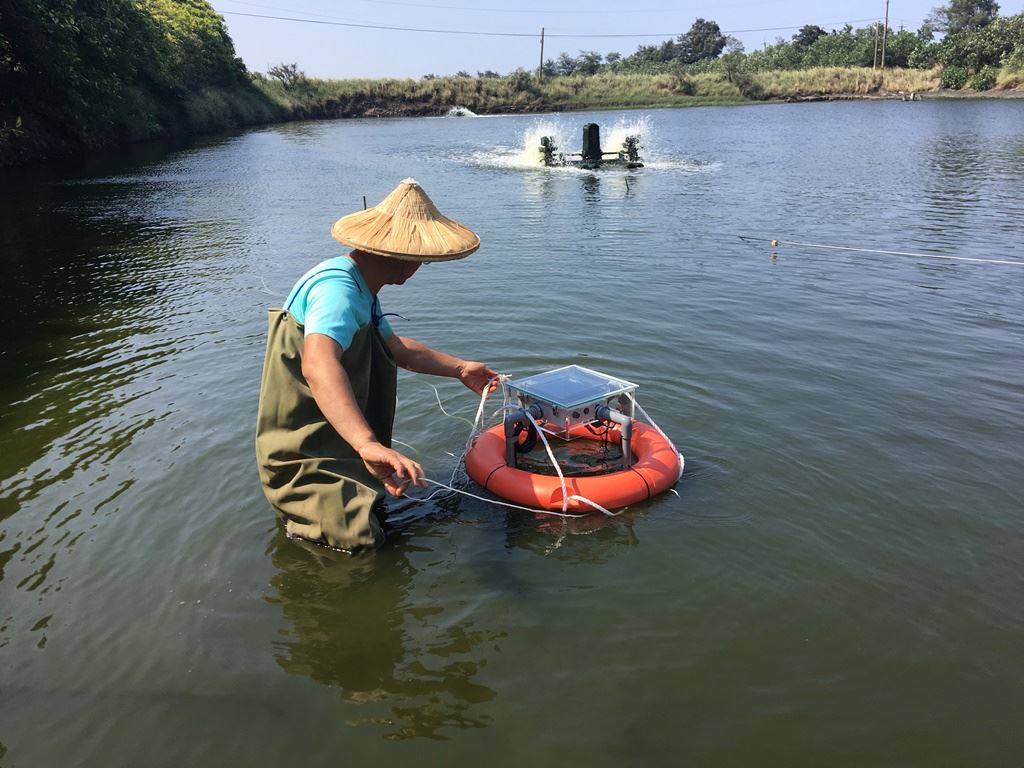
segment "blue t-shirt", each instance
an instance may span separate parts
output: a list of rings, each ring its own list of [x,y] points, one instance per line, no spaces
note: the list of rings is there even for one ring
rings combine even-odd
[[[374,322],[385,339],[393,334],[390,324],[383,316],[377,297],[372,294],[354,261],[344,255],[320,263],[300,278],[286,300],[284,307],[304,329],[304,335],[317,333],[326,335],[336,341],[344,350],[349,348],[356,333],[368,323]]]

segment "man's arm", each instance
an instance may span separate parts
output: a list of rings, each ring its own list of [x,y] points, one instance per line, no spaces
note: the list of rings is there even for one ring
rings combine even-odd
[[[409,483],[424,485],[422,468],[419,464],[380,443],[370,427],[357,403],[348,377],[342,364],[342,347],[330,337],[322,334],[313,333],[305,336],[303,348],[302,373],[311,389],[314,399],[327,420],[336,431],[358,454],[372,475],[382,481],[386,490],[394,495],[400,495]],[[397,482],[391,475],[397,476]]]
[[[483,363],[461,359],[433,349],[413,339],[392,334],[385,342],[397,364],[401,367],[414,372],[456,378],[477,394],[481,394],[485,388],[498,374]]]

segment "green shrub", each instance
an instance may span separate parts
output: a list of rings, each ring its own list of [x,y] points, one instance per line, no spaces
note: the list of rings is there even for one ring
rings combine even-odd
[[[952,89],[960,89],[967,83],[968,75],[966,68],[958,66],[948,66],[943,72],[940,81],[940,87]]]
[[[697,85],[693,80],[685,76],[675,78],[675,90],[682,95],[693,96],[697,94]]]
[[[986,65],[981,68],[971,79],[971,88],[980,91],[992,89],[996,83],[997,70],[993,67]]]
[[[508,83],[513,92],[517,93],[524,92],[533,93],[535,90],[532,74],[522,68],[518,68],[507,76]]]
[[[940,44],[936,43],[930,43],[917,48],[908,58],[908,66],[917,69],[927,69],[936,65],[939,61],[941,50]]]
[[[1002,64],[1004,68],[1019,70],[1024,69],[1024,44],[1019,44],[1009,53],[1003,59]]]
[[[670,76],[673,90],[678,93],[688,96],[692,96],[696,94],[697,90],[697,86],[694,80],[689,76],[687,67],[678,62],[670,69]]]

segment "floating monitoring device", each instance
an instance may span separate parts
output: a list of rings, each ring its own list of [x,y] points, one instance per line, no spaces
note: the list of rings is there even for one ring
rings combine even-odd
[[[633,402],[630,396],[638,388],[635,384],[575,365],[571,365],[534,376],[509,382],[507,386],[513,395],[517,396],[522,408],[505,415],[506,464],[516,467],[516,452],[523,447],[518,441],[523,429],[528,431],[527,444],[535,442],[537,436],[528,434],[537,425],[547,433],[565,440],[571,440],[579,436],[579,427],[610,422],[620,425],[622,434],[623,456],[623,468],[628,469],[631,462],[629,446],[632,432]],[[533,416],[532,420],[525,418],[526,412]]]
[[[624,167],[629,169],[642,168],[643,164],[639,158],[640,140],[638,136],[627,136],[620,147],[610,151],[603,151],[601,147],[600,128],[596,123],[589,123],[583,126],[582,148],[580,153],[560,153],[552,137],[542,136],[540,150],[543,156],[544,165],[549,167],[570,166],[593,170],[605,167]]]
[[[681,477],[682,458],[668,438],[658,428],[635,420],[637,384],[573,364],[506,383],[507,393],[511,397],[502,422],[477,436],[466,453],[466,470],[474,481],[497,495],[520,504],[543,509],[559,509],[576,513],[627,506],[665,491]],[[582,440],[620,443],[622,450],[621,466],[615,471],[573,477],[559,467],[547,436],[565,441]],[[520,467],[521,456],[542,449],[554,464],[556,476],[527,471]]]

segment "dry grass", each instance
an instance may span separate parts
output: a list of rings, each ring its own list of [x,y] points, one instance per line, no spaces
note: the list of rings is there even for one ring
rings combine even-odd
[[[887,93],[930,91],[938,87],[941,69],[935,68],[928,70],[888,69],[884,71],[867,68],[814,68],[806,70],[771,71],[758,73],[753,77],[762,87],[766,95],[776,98],[839,95],[869,96]]]
[[[501,78],[450,77],[421,80],[305,80],[288,90],[278,81],[264,81],[257,84],[274,102],[298,116],[377,114],[442,114],[456,104],[480,113],[489,113],[704,105],[775,99],[826,98],[833,96],[874,96],[908,92],[927,92],[937,90],[942,69],[938,67],[929,70],[850,68],[817,68],[804,70],[726,73],[718,71],[689,74],[644,74],[604,73],[540,79],[523,71]],[[997,88],[1012,88],[1024,84],[1024,72],[1000,72]]]
[[[1024,70],[1010,69],[1005,67],[999,70],[995,88],[1001,90],[1015,89],[1024,87]]]

